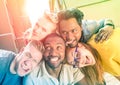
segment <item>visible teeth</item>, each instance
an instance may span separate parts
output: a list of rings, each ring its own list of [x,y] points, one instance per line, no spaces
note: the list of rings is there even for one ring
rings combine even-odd
[[[69,44],[73,42],[75,40],[70,40],[72,41],[67,41],[66,44]]]
[[[58,60],[58,57],[55,57],[50,59],[52,60],[50,61],[54,62]]]

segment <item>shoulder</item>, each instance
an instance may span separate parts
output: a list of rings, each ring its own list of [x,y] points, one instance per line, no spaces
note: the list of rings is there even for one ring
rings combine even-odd
[[[15,53],[11,51],[4,50],[0,49],[0,64],[1,68],[0,66],[0,71],[5,71],[9,68],[9,66],[11,62],[15,56]],[[6,70],[5,70],[5,69],[6,69]]]
[[[73,82],[75,83],[81,80],[84,76],[85,75],[81,72],[80,68],[74,68],[72,65],[67,64],[63,65],[63,67],[62,72],[63,70],[65,74],[66,73],[65,75],[70,77],[74,79]]]
[[[3,57],[7,57],[15,55],[15,53],[14,52],[2,49],[0,49],[0,58]]]

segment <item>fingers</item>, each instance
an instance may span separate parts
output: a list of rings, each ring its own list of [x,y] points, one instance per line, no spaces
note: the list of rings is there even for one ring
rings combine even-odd
[[[109,32],[105,40],[108,40],[112,34],[114,32]]]
[[[104,28],[100,29],[100,30],[96,36],[95,38],[95,42],[102,42],[108,39],[109,39],[109,38],[113,32],[113,28],[110,26],[105,26]]]
[[[102,42],[108,39],[109,39],[110,35],[111,37],[112,32],[106,30],[102,30],[96,35],[95,40],[95,42]]]
[[[109,32],[104,32],[103,36],[102,34],[100,41],[99,39],[99,42],[102,42],[106,40],[109,34]]]
[[[95,42],[99,42],[102,38],[102,37],[105,33],[105,31],[104,30],[100,30],[98,34],[97,34],[95,38]]]

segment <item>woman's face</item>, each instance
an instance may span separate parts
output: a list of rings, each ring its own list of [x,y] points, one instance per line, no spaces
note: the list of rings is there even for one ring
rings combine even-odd
[[[66,53],[67,62],[72,65],[75,65],[77,67],[82,67],[90,65],[94,65],[95,64],[95,60],[93,54],[92,55],[91,51],[89,51],[81,42],[80,44],[79,42],[78,47],[72,48],[67,48]]]

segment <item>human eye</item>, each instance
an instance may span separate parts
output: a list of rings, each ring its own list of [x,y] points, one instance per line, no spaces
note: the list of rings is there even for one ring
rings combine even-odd
[[[72,32],[72,33],[76,33],[78,30],[77,29],[73,29]]]
[[[24,55],[25,56],[28,58],[31,58],[32,57],[30,53],[29,52],[25,52]]]
[[[66,35],[68,33],[65,31],[61,33],[64,35]]]
[[[57,46],[57,50],[62,50],[62,46]]]
[[[45,49],[46,50],[48,51],[52,48],[50,46],[46,46]]]

